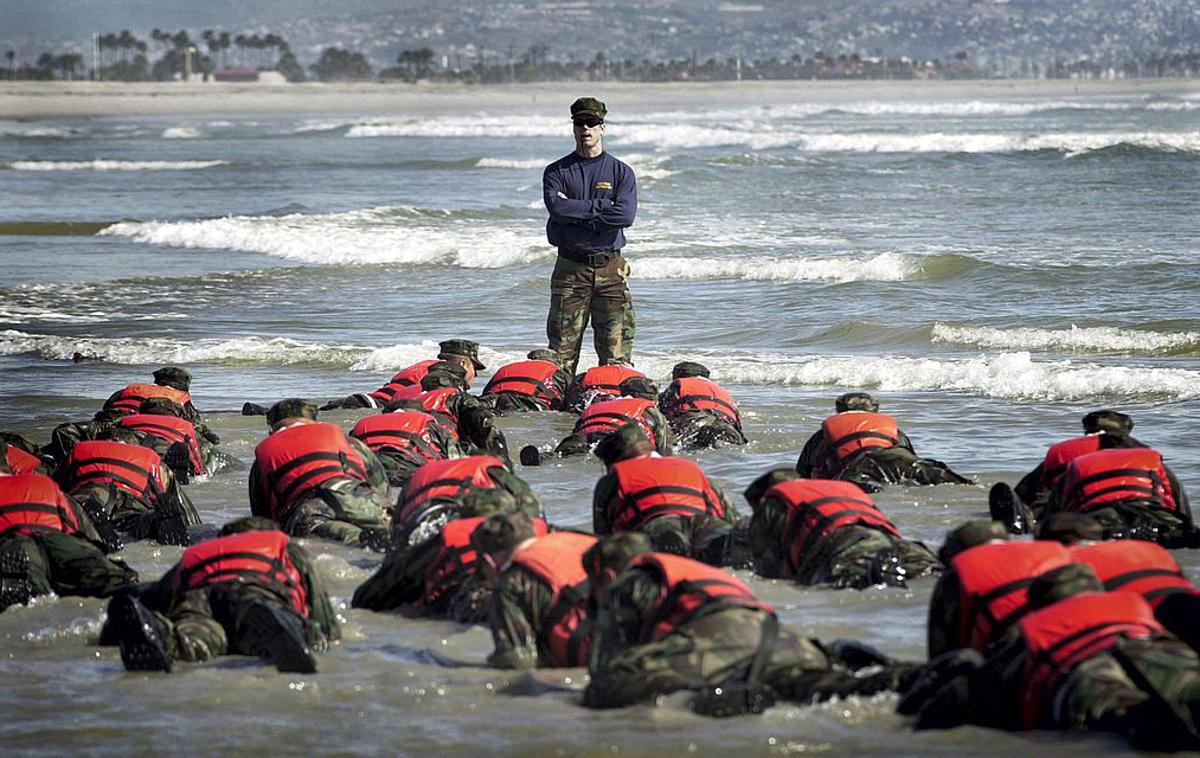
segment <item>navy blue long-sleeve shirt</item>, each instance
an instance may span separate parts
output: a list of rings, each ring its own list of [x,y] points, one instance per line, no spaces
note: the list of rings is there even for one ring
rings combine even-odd
[[[574,152],[546,166],[543,178],[544,202],[549,213],[547,236],[551,245],[574,252],[587,254],[621,249],[626,243],[623,229],[633,224],[637,207],[636,175],[629,166],[605,152],[594,158],[583,158]],[[557,196],[560,191],[567,199]]]

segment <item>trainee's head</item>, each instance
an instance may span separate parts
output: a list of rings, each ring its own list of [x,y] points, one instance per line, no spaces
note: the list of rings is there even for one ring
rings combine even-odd
[[[849,392],[838,397],[835,402],[835,410],[839,413],[850,411],[861,411],[873,413],[878,411],[879,407],[878,403],[870,394],[863,392]]]

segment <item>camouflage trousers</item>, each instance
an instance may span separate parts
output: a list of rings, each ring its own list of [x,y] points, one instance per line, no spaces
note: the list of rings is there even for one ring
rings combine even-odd
[[[301,537],[318,537],[344,543],[358,543],[364,529],[387,529],[389,520],[386,510],[391,506],[387,491],[379,492],[368,485],[352,480],[346,479],[319,486],[309,493],[290,510],[282,521],[282,530],[291,535]]]
[[[291,609],[287,602],[276,593],[260,585],[238,582],[223,582],[188,591],[173,605],[168,614],[155,613],[168,629],[167,641],[168,649],[173,659],[194,662],[207,661],[228,653],[252,655],[259,646],[253,638],[254,631],[242,623],[245,612],[257,604],[268,604]],[[305,620],[304,624],[310,646],[315,650],[325,649],[325,640],[318,628]]]
[[[29,579],[33,595],[44,595],[52,592],[61,596],[78,596],[105,597],[137,581],[137,573],[122,561],[107,558],[98,547],[77,536],[54,532],[48,532],[32,535],[9,534],[0,539],[0,552],[23,551],[29,558]]]
[[[733,526],[730,522],[710,516],[685,516],[671,514],[655,518],[642,525],[639,530],[649,537],[655,551],[677,554],[716,566],[728,565]]]
[[[748,443],[741,429],[725,419],[709,413],[701,412],[689,412],[673,415],[669,419],[672,430],[680,447],[691,450],[719,447],[723,444],[739,445]]]
[[[1158,750],[1200,749],[1197,725],[1200,714],[1200,663],[1195,652],[1176,639],[1152,639],[1123,639],[1109,651],[1086,660],[1074,669],[1056,693],[1046,717],[1053,728],[1114,732],[1124,734],[1139,748]]]
[[[804,556],[796,572],[796,582],[806,585],[826,584],[836,588],[860,589],[882,583],[902,586],[905,580],[927,576],[940,570],[941,564],[930,550],[919,543],[895,538],[879,530],[862,527],[850,527],[840,530],[823,541],[811,554]]]
[[[829,477],[858,484],[868,491],[878,491],[877,485],[890,483],[903,484],[932,485],[951,483],[971,484],[970,480],[956,473],[940,461],[919,457],[910,451],[902,448],[892,448],[881,451],[862,453],[846,462],[839,472]]]
[[[631,364],[635,331],[635,316],[627,281],[629,270],[627,261],[619,254],[605,266],[596,267],[558,257],[551,279],[551,302],[547,322],[548,348],[558,353],[560,364],[573,375],[576,370],[584,334],[590,319],[594,332],[594,345],[600,364],[617,361]]]

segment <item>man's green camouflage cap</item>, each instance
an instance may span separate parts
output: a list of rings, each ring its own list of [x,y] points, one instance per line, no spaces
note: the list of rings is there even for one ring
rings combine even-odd
[[[943,563],[947,563],[958,554],[970,548],[995,540],[1008,540],[1008,531],[1003,523],[997,521],[979,520],[971,520],[954,528],[948,533],[942,546],[939,551],[938,556]]]
[[[443,360],[448,356],[463,356],[470,359],[476,370],[482,371],[487,368],[478,358],[479,344],[473,341],[460,339],[453,339],[440,342],[438,358]]]
[[[607,466],[619,461],[649,451],[650,443],[648,437],[638,424],[631,422],[603,437],[595,448],[595,453]]]
[[[801,478],[794,468],[781,467],[772,470],[756,478],[746,489],[743,494],[748,503],[753,509],[757,508],[765,492],[776,485],[786,481],[796,480]]]
[[[547,361],[559,365],[559,354],[555,351],[543,348],[530,350],[526,359],[533,360]]]
[[[141,403],[138,408],[138,412],[142,414],[171,416],[183,418],[183,408],[178,404],[165,397],[159,397],[157,398],[148,398]]]
[[[1043,608],[1067,598],[1085,592],[1104,592],[1103,585],[1090,565],[1079,563],[1072,563],[1052,569],[1039,576],[1030,584],[1027,597],[1028,606],[1032,610]]]
[[[593,117],[603,122],[607,113],[606,105],[601,101],[592,97],[581,97],[574,101],[570,107],[570,111],[572,119],[588,116]]]
[[[448,361],[440,361],[430,366],[427,374],[421,381],[421,388],[426,391],[445,387],[457,387],[466,384],[466,370],[459,363]]]
[[[877,401],[869,394],[864,392],[850,392],[842,395],[835,400],[835,408],[836,412],[857,411],[874,412],[878,411],[879,406]]]
[[[517,512],[517,500],[510,492],[498,489],[473,489],[463,497],[460,513],[463,518],[484,517],[503,512]]]
[[[658,395],[658,387],[653,381],[646,377],[630,377],[619,384],[618,389],[622,395],[647,400],[656,400]]]
[[[266,420],[269,426],[274,426],[282,420],[290,418],[304,418],[312,420],[317,420],[318,406],[314,402],[301,398],[288,398],[277,402],[268,409],[266,416]]]
[[[1090,412],[1083,417],[1082,422],[1085,432],[1089,434],[1093,434],[1101,431],[1112,434],[1127,435],[1131,433],[1134,425],[1133,419],[1126,414],[1107,409]]]
[[[676,364],[672,370],[672,379],[699,377],[707,378],[711,375],[709,368],[697,362],[687,361],[683,361]]]
[[[162,386],[168,386],[185,391],[189,390],[192,377],[188,371],[180,367],[172,366],[166,366],[155,371],[152,376],[155,382]]]
[[[594,578],[599,575],[601,569],[608,568],[620,573],[631,560],[638,555],[651,552],[653,548],[650,538],[642,532],[632,531],[623,531],[606,536],[589,548],[581,558],[589,577]]]
[[[1085,514],[1066,512],[1060,512],[1053,514],[1040,524],[1037,531],[1037,539],[1057,541],[1067,545],[1082,541],[1101,541],[1104,537],[1104,530],[1099,521]]]
[[[493,555],[510,551],[522,542],[534,536],[535,532],[531,517],[521,512],[496,513],[489,517],[478,526],[471,535],[471,544],[478,552]]]

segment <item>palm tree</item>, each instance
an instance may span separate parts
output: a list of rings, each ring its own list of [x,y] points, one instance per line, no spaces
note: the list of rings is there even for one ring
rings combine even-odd
[[[228,66],[226,51],[231,47],[231,36],[229,32],[221,32],[219,38],[219,42],[221,53],[221,67],[224,68]]]
[[[15,79],[15,63],[16,51],[10,49],[5,52],[5,57],[8,62],[10,80]]]

